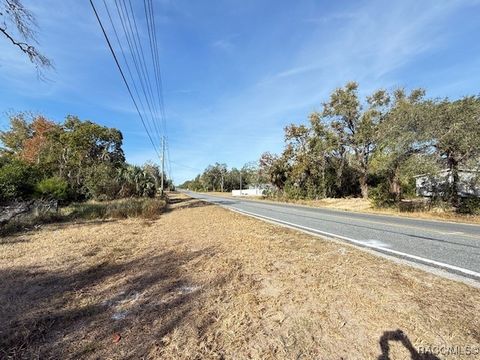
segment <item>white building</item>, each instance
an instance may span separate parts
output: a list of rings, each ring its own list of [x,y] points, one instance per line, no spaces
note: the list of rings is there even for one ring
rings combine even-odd
[[[441,196],[453,181],[453,177],[450,173],[450,170],[446,169],[435,175],[428,175],[426,174],[415,176],[416,182],[416,196],[431,197],[436,193]],[[457,189],[459,195],[464,197],[469,196],[476,196],[480,197],[480,172],[472,170],[458,170],[459,181]]]
[[[248,189],[236,190],[232,190],[232,196],[261,196],[265,195],[267,191],[271,186],[272,185],[266,184],[260,184],[253,186],[249,186],[249,188]]]

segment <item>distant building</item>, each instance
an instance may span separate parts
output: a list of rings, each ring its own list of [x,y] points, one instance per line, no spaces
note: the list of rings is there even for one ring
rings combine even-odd
[[[416,192],[417,196],[430,197],[437,195],[443,195],[453,181],[453,177],[448,169],[440,171],[437,175],[430,175],[424,174],[415,176],[416,184]],[[480,197],[480,172],[473,170],[458,170],[459,182],[457,187],[458,195],[463,197],[470,196],[475,196]]]
[[[270,184],[258,184],[256,185],[250,185],[249,184],[248,189],[236,190],[232,190],[232,196],[261,196],[265,195],[268,190],[272,187]]]

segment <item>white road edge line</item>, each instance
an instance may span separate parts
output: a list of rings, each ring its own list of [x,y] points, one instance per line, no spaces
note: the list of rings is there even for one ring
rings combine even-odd
[[[357,211],[324,207],[317,207],[313,206],[294,203],[290,203],[278,201],[268,200],[260,200],[248,199],[244,197],[238,198],[224,198],[218,195],[209,195],[203,194],[204,196],[216,198],[216,200],[221,199],[229,201],[235,200],[274,205],[283,205],[289,207],[301,207],[301,208],[325,210],[338,212],[358,214],[380,216],[389,218],[396,217],[409,220],[445,223],[455,225],[464,225],[476,227],[480,227],[480,225],[475,223],[470,223],[458,221],[445,220],[441,219],[419,218],[407,216],[402,216],[373,212],[372,213]],[[204,198],[203,201],[211,201]]]
[[[225,206],[221,206],[226,209],[237,213],[249,216],[262,220],[266,220],[273,223],[284,225],[290,228],[302,231],[312,235],[322,235],[340,239],[353,243],[362,247],[366,247],[383,253],[388,253],[405,258],[419,261],[425,263],[437,266],[438,267],[455,271],[480,279],[480,273],[470,270],[440,262],[414,255],[412,255],[398,251],[377,246],[347,237],[319,230],[272,218],[267,216],[259,215],[246,211]]]

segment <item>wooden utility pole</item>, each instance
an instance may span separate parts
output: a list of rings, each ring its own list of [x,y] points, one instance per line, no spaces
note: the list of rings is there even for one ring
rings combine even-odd
[[[166,138],[162,137],[162,147],[161,166],[161,192],[162,196],[164,192],[164,167],[165,149],[165,139]]]

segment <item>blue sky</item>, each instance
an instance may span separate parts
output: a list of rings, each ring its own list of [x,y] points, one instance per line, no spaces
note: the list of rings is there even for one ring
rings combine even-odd
[[[168,131],[173,177],[177,184],[194,176],[209,164],[217,161],[238,167],[249,161],[257,160],[263,151],[279,152],[282,148],[284,125],[305,122],[309,113],[319,109],[331,90],[350,80],[359,81],[362,94],[367,94],[377,88],[423,87],[431,97],[456,97],[480,93],[480,0],[450,1],[405,0],[399,1],[337,1],[235,0],[213,1],[154,0],[158,31]],[[124,133],[124,147],[128,161],[138,164],[157,159],[120,77],[87,1],[71,0],[23,0],[38,18],[41,50],[55,61],[56,70],[46,72],[49,82],[38,81],[32,65],[5,39],[0,38],[0,128],[5,129],[7,124],[6,112],[28,110],[41,113],[60,122],[68,113],[119,129]]]

